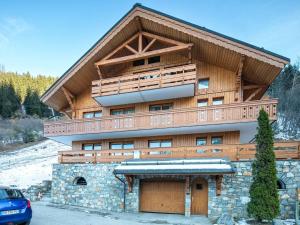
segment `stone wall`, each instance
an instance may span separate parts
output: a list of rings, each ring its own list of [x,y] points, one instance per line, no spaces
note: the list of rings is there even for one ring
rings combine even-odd
[[[216,196],[215,191],[215,182],[209,180],[209,217],[216,218],[223,213],[228,213],[237,218],[247,218],[247,204],[250,200],[249,195],[249,190],[252,180],[251,160],[246,162],[238,162],[234,163],[237,170],[237,173],[233,175],[225,175],[222,184],[222,192],[221,196]],[[294,218],[295,214],[295,204],[297,196],[297,187],[300,187],[300,161],[287,160],[283,161],[277,161],[277,168],[278,178],[282,180],[286,185],[286,190],[279,190],[279,193],[281,205],[281,218],[283,219]]]
[[[123,207],[124,203],[123,198],[123,183],[114,177],[113,172],[115,165],[111,164],[53,164],[53,178],[51,195],[53,203],[63,204],[95,208],[106,211],[115,211],[119,212],[123,211]],[[84,177],[88,185],[77,185],[73,183],[76,177]]]
[[[113,171],[116,164],[54,164],[53,169],[52,194],[52,199],[53,203],[74,205],[99,209],[103,211],[111,211],[120,212],[124,211],[124,184],[114,176]],[[249,190],[252,180],[251,161],[237,162],[233,163],[237,171],[234,175],[225,175],[222,182],[222,191],[220,196],[216,196],[216,184],[214,176],[204,176],[208,183],[208,216],[211,218],[217,218],[224,213],[228,213],[237,218],[247,218],[247,204],[249,201]],[[278,176],[286,185],[286,189],[279,191],[281,202],[281,216],[283,219],[290,218],[294,218],[295,207],[295,203],[297,195],[296,188],[300,186],[300,161],[285,161],[277,161]],[[125,184],[125,208],[127,212],[139,212],[139,179],[134,179],[133,189],[131,193],[127,193],[128,188]],[[185,210],[185,215],[190,216],[191,196],[186,193]],[[84,177],[87,182],[87,186],[79,186],[73,183],[76,177]],[[124,177],[120,176],[120,179],[124,182]],[[191,181],[198,177],[192,176]],[[183,177],[179,178],[177,179],[185,179]]]

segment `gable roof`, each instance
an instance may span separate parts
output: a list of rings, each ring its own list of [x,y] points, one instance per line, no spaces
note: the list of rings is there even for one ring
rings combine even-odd
[[[194,35],[201,39],[202,38],[209,42],[227,49],[235,51],[241,55],[245,55],[265,62],[280,69],[278,73],[290,60],[285,57],[264,49],[228,36],[180,19],[147,7],[137,3],[109,30],[79,59],[43,94],[41,98],[42,101],[47,104],[58,110],[60,110],[64,104],[56,104],[54,100],[52,99],[54,95],[62,92],[60,89],[71,79],[73,75],[77,73],[83,66],[90,62],[93,57],[95,58],[96,54],[101,54],[104,47],[117,33],[133,21],[134,18],[138,17],[157,22],[158,16],[162,17],[159,19],[166,19],[165,23],[171,23],[170,28],[175,29],[181,25],[185,30],[184,31],[189,35]],[[102,57],[107,52],[103,51]],[[176,22],[177,27],[173,26]]]

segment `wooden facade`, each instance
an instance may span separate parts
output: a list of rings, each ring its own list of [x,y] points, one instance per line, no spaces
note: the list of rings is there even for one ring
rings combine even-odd
[[[71,120],[45,122],[44,131],[45,136],[50,138],[63,137],[71,137],[74,154],[60,153],[61,162],[73,162],[77,160],[86,162],[89,154],[82,154],[82,144],[87,143],[101,143],[102,153],[93,153],[92,162],[107,162],[115,160],[110,157],[115,155],[109,147],[109,143],[113,141],[120,141],[119,133],[124,132],[176,129],[201,126],[206,126],[255,123],[260,109],[266,110],[271,120],[276,120],[277,100],[264,96],[266,89],[288,61],[285,57],[280,56],[230,38],[207,31],[167,16],[163,16],[143,7],[137,6],[121,21],[60,79],[41,97],[44,102],[66,114]],[[143,136],[123,136],[123,141],[133,141],[135,150],[141,150],[145,158],[152,150],[148,148],[148,141],[153,138],[172,139],[172,154],[188,157],[194,156],[198,147],[195,141],[196,137],[207,136],[207,143],[204,156],[210,156],[213,149],[209,144],[211,136],[221,131],[210,129],[210,133],[204,132],[190,134],[188,128],[180,135],[172,135],[164,131],[164,137],[160,134]],[[239,160],[240,139],[241,135],[238,126],[234,130],[221,132],[223,139],[221,155],[227,156],[233,160]],[[133,95],[125,94],[134,94],[144,96],[149,92],[154,93],[159,100],[138,102],[108,106],[101,105],[99,98],[104,97],[111,99],[121,96],[121,100]],[[164,94],[163,90],[167,88],[171,90],[184,85],[191,85],[192,96],[173,98]],[[85,142],[87,135],[105,134],[102,139],[91,138]],[[167,104],[167,110],[151,110]],[[130,154],[123,155],[117,159],[128,158],[133,150],[129,150]],[[183,149],[187,150],[190,154],[185,155]],[[105,159],[99,159],[102,154]],[[164,158],[169,156],[160,156]]]

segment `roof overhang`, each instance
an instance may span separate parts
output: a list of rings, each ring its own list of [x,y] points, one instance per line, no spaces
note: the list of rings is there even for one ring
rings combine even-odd
[[[222,159],[176,159],[174,160],[135,160],[127,161],[123,162],[114,169],[114,174],[130,175],[214,175],[231,174],[235,173],[235,169],[228,160]]]
[[[91,85],[91,81],[99,79],[95,66],[95,62],[99,61],[114,49],[139,31],[140,27],[145,31],[186,43],[191,41],[194,45],[193,50],[193,56],[206,60],[208,63],[223,67],[232,71],[236,71],[241,57],[245,55],[246,59],[243,74],[246,79],[250,81],[258,81],[263,84],[269,85],[287,63],[289,63],[289,59],[261,48],[255,46],[207,29],[146,7],[139,4],[137,4],[120,20],[93,46],[54,83],[44,94],[41,98],[43,102],[58,110],[65,108],[68,104],[61,87],[66,87],[69,91],[75,95],[79,94]],[[123,35],[118,35],[121,31]]]

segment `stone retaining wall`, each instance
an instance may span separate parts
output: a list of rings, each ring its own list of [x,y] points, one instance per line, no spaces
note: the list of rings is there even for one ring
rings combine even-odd
[[[126,212],[139,212],[139,179],[134,179],[133,189],[132,193],[127,193],[128,186],[125,184],[125,200],[124,197],[124,184],[114,176],[113,171],[116,164],[54,164],[53,169],[52,194],[52,202],[60,204],[66,204],[94,208],[104,211],[109,211],[122,212],[124,209],[124,200]],[[222,191],[220,196],[216,196],[216,184],[214,176],[207,176],[203,177],[208,181],[208,216],[211,218],[217,218],[223,213],[228,213],[237,218],[247,218],[247,204],[249,201],[249,190],[252,180],[251,161],[237,162],[233,163],[237,170],[236,174],[230,175],[225,175],[222,184]],[[296,195],[296,188],[300,186],[300,161],[285,161],[277,161],[278,176],[286,185],[286,189],[279,191],[281,202],[281,218],[294,218]],[[190,213],[191,198],[189,194],[186,194],[185,213],[188,217]],[[75,177],[84,177],[87,182],[87,186],[81,186],[74,184]],[[125,181],[124,177],[120,176],[121,181]],[[197,178],[192,175],[191,180]]]
[[[210,217],[217,218],[222,213],[228,213],[237,218],[247,218],[247,204],[250,200],[249,195],[249,190],[252,180],[251,162],[235,162],[234,164],[237,170],[237,173],[233,175],[225,175],[222,184],[222,193],[220,197],[213,194],[214,187],[212,182],[210,182],[209,189],[209,210]],[[286,185],[286,189],[282,190],[279,190],[280,201],[281,205],[281,219],[295,218],[295,204],[297,197],[297,187],[300,187],[300,161],[288,160],[284,161],[277,161],[277,177],[283,181]]]

